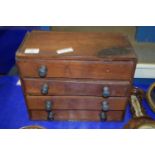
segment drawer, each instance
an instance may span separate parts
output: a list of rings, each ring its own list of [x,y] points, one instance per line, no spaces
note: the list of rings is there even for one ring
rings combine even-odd
[[[93,111],[77,110],[54,110],[53,112],[53,116],[54,120],[59,121],[59,120],[64,121],[68,120],[73,121],[77,121],[75,120],[82,121],[98,121],[102,120],[100,118],[101,111]],[[124,115],[124,111],[110,111],[105,114],[106,116],[106,121],[122,121]],[[48,115],[47,112],[43,111],[30,111],[30,118],[33,120],[47,120]]]
[[[38,78],[40,77],[44,77],[67,78],[88,78],[97,79],[114,80],[112,79],[121,80],[131,80],[133,76],[134,68],[134,61],[83,61],[63,60],[24,60],[26,61],[22,60],[18,61],[17,59],[17,63],[21,76],[24,77],[34,77]]]
[[[113,110],[125,110],[127,102],[127,97],[114,97],[104,98],[100,97],[82,96],[26,96],[27,103],[29,111],[30,110],[45,110],[47,105],[47,104],[51,104],[52,109],[55,110],[61,110],[59,109],[66,110],[106,110],[104,111]]]
[[[27,94],[30,95],[42,95],[69,96],[102,96],[106,97],[111,96],[126,96],[129,94],[130,82],[126,81],[111,81],[89,80],[85,80],[65,79],[37,79],[31,78],[33,79],[27,78],[22,80],[24,81],[24,87]]]

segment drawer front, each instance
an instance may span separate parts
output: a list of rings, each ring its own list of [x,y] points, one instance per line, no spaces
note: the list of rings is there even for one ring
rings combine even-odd
[[[130,84],[128,81],[102,81],[82,80],[71,80],[67,79],[65,80],[58,79],[60,80],[54,79],[48,79],[50,80],[44,79],[29,79],[27,78],[23,80],[24,82],[24,86],[25,90],[28,95],[43,95],[68,96],[105,96],[103,97],[112,96],[126,96],[129,94]]]
[[[54,110],[53,113],[53,120],[60,121],[58,120],[65,121],[69,120],[78,121],[101,121],[100,117],[101,111],[87,111],[81,110],[83,111],[79,110]],[[106,112],[106,121],[122,121],[124,115],[124,111],[108,111],[110,112]],[[47,112],[43,111],[30,111],[30,116],[32,120],[47,120],[48,115]]]
[[[30,60],[28,61],[21,60],[16,62],[20,71],[21,76],[24,77],[51,77],[62,78],[60,77],[69,78],[87,78],[113,80],[111,79],[122,80],[131,80],[133,75],[134,65],[134,61],[111,61],[107,62],[101,61],[75,61],[69,60],[71,61],[63,60],[60,61],[56,60],[42,60],[38,61],[33,60],[33,61]]]
[[[107,111],[112,110],[125,110],[127,102],[127,97],[110,97],[106,99],[107,98],[98,97],[82,96],[84,97],[78,96],[26,96],[27,103],[29,111],[30,110],[46,110],[46,107],[48,103],[50,103],[52,107],[53,110],[92,110],[103,110]]]

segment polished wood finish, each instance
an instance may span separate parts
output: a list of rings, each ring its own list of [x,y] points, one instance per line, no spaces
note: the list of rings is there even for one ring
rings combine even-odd
[[[108,33],[96,32],[98,33],[92,32],[48,32],[34,31],[32,32],[27,34],[23,42],[17,52],[17,58],[24,59],[41,59],[68,60],[66,59],[73,60],[123,60],[136,59],[136,54],[135,56],[134,50],[129,42],[127,37],[121,34],[117,33]],[[39,53],[34,55],[32,54],[25,54],[24,52],[26,48],[39,48],[40,52]],[[66,48],[70,48],[71,46],[74,50],[74,52],[62,54],[57,54],[57,50],[63,49]]]
[[[49,99],[52,103],[52,110],[55,114],[54,116],[55,120],[100,121],[100,117],[99,114],[104,111],[102,108],[101,104],[104,100],[108,102],[109,108],[107,112],[107,121],[119,121],[123,120],[125,110],[130,92],[131,87],[137,60],[133,49],[126,36],[117,33],[71,32],[58,32],[32,31],[34,32],[27,33],[21,45],[18,49],[16,55],[16,62],[20,75],[23,90],[30,116],[30,119],[35,120],[47,120],[48,111],[45,107],[45,102]],[[39,52],[35,54],[25,53],[25,49],[39,49]],[[58,50],[66,49],[67,48],[72,48],[73,52],[58,54]],[[42,89],[43,85],[47,86]],[[102,93],[104,89],[105,93]]]
[[[70,95],[74,96],[78,95],[83,96],[102,96],[103,88],[106,86],[108,86],[110,92],[110,96],[124,96],[128,95],[130,86],[130,83],[127,81],[105,81],[99,80],[95,81],[93,80],[89,80],[63,79],[35,79],[25,78],[24,80],[25,90],[27,94],[32,95],[42,95],[41,93],[41,89],[43,85],[44,84],[48,84],[49,88],[47,96],[48,95],[63,95],[70,96]]]
[[[70,120],[71,122],[71,120],[75,121],[79,120],[77,121],[100,121],[100,115],[101,111],[97,111],[93,110],[91,111],[85,110],[87,111],[83,110],[53,110],[54,116],[54,120],[58,121],[62,120],[60,121]],[[107,120],[105,121],[121,121],[124,115],[124,111],[110,111],[108,112],[107,113]],[[30,115],[33,121],[34,120],[47,120],[47,112],[43,111],[30,111]]]
[[[121,61],[115,61],[111,62],[107,61],[75,61],[60,60],[62,61],[54,60],[51,61],[47,60],[41,61],[42,60],[34,61],[24,61],[24,60],[18,62],[19,69],[22,70],[21,75],[21,76],[26,77],[39,77],[38,72],[38,68],[39,70],[40,66],[45,65],[48,69],[46,77],[50,77],[59,78],[63,77],[66,78],[83,78],[102,79],[111,80],[115,79],[120,80],[131,80],[132,78],[132,74],[134,65],[134,61],[125,61],[127,62]]]
[[[144,90],[141,90],[143,89],[137,87],[133,87],[131,90],[131,96],[129,100],[130,100],[130,108],[132,116],[132,120],[131,118],[128,123],[123,127],[126,129],[155,129],[155,120],[149,116],[147,114],[142,104],[143,99],[146,97],[145,94]]]
[[[44,127],[36,125],[29,125],[31,126],[26,126],[19,128],[22,129],[46,129]]]
[[[127,102],[127,97],[113,97],[105,98],[101,97],[85,96],[26,96],[27,100],[28,109],[31,110],[45,110],[45,104],[48,100],[52,102],[52,109],[55,110],[63,109],[64,110],[101,110],[102,108],[101,104],[102,104],[103,101],[107,101],[107,102],[109,106],[109,110],[123,110],[126,108]]]

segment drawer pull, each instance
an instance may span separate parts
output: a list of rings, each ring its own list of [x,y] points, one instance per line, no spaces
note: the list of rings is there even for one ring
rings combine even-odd
[[[41,87],[41,92],[43,95],[47,95],[48,93],[48,88],[49,90],[48,84],[43,84],[42,89]]]
[[[43,66],[40,67],[38,71],[39,77],[43,78],[46,77],[47,73],[47,67],[43,65]]]
[[[108,111],[109,110],[109,106],[108,101],[103,101],[102,104],[102,110],[104,111]]]
[[[48,112],[47,120],[51,121],[54,120],[54,115],[52,111],[50,112]]]
[[[45,102],[45,108],[47,112],[48,112],[52,110],[52,102],[48,100]]]
[[[102,121],[106,121],[107,117],[105,112],[101,112],[100,115],[100,120]]]
[[[45,108],[48,115],[47,116],[47,120],[54,120],[54,115],[52,111],[51,112],[52,108],[52,102],[48,100],[45,102]]]
[[[103,97],[109,97],[110,96],[110,92],[109,87],[105,86],[103,89],[103,95],[102,93]]]

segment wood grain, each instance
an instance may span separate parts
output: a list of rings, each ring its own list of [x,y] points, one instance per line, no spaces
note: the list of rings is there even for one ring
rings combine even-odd
[[[31,110],[45,110],[45,104],[47,100],[50,101],[51,101],[53,110],[86,110],[101,110],[101,104],[103,101],[107,101],[109,106],[109,110],[123,110],[126,108],[127,102],[127,97],[113,97],[107,98],[88,96],[26,96],[27,100],[28,109]]]
[[[137,61],[134,50],[127,37],[118,33],[84,32],[56,32],[32,31],[26,35],[22,43],[16,53],[16,62],[20,75],[23,90],[30,118],[33,120],[47,120],[47,114],[45,110],[45,100],[51,100],[53,104],[52,105],[55,115],[55,120],[66,121],[64,120],[93,121],[100,121],[99,115],[101,111],[101,101],[107,100],[109,104],[109,110],[107,113],[107,121],[120,121],[123,119],[125,110],[133,79]],[[44,78],[40,78],[38,71],[41,66],[46,66],[47,70],[47,74]],[[40,49],[38,54],[26,54],[24,50],[34,48]],[[103,98],[103,87],[108,87],[110,91],[110,97],[106,98]],[[45,96],[41,92],[41,88],[45,83],[49,87],[48,92]],[[73,52],[58,54],[57,51],[66,48],[72,48]]]
[[[41,32],[37,31],[33,31],[33,32],[27,34],[25,38],[23,43],[18,50],[17,54],[17,58],[23,58],[32,59],[36,58],[40,59],[68,59],[77,60],[81,59],[86,60],[96,60],[103,59],[120,60],[124,60],[135,59],[135,54],[133,49],[130,43],[129,42],[127,37],[119,33],[106,33],[98,32],[100,33],[90,32],[47,32],[43,31]],[[24,52],[26,48],[39,48],[40,52],[39,53],[34,55],[32,54],[25,54]],[[57,52],[55,51],[66,48],[70,48],[70,47],[74,49],[74,52],[62,54],[57,54]],[[110,54],[109,48],[110,49],[112,49],[112,53]],[[108,56],[106,52],[108,48]],[[125,51],[124,53],[120,52],[120,51]],[[119,51],[117,49],[121,49]]]
[[[17,63],[22,77],[39,77],[38,72],[39,68],[43,65],[47,67],[47,73],[46,77],[50,77],[59,78],[63,77],[64,78],[88,78],[97,79],[114,80],[112,79],[119,80],[131,80],[132,78],[132,74],[134,65],[134,61],[125,61],[127,62],[121,61],[112,61],[108,62],[100,61],[71,61],[63,60],[59,61],[55,60],[49,61],[40,61],[42,60],[34,61],[36,60],[30,61],[26,61],[22,60],[24,61],[18,61]]]
[[[67,120],[78,121],[76,120],[81,121],[100,121],[100,116],[99,116],[101,111],[92,111],[76,110],[55,110],[53,111],[54,115],[54,120],[56,121],[58,120],[63,121]],[[124,111],[111,111],[107,112],[107,121],[122,121],[124,115]],[[33,120],[47,120],[47,112],[43,111],[30,111],[30,118]]]
[[[41,89],[44,83],[48,84],[49,89],[47,95],[66,96],[102,96],[103,89],[106,85],[108,87],[110,92],[110,96],[126,96],[129,94],[129,90],[130,84],[128,81],[114,81],[90,80],[84,80],[66,79],[38,79],[32,78],[34,79],[26,78],[24,80],[25,92],[30,95],[42,95],[41,93]]]

